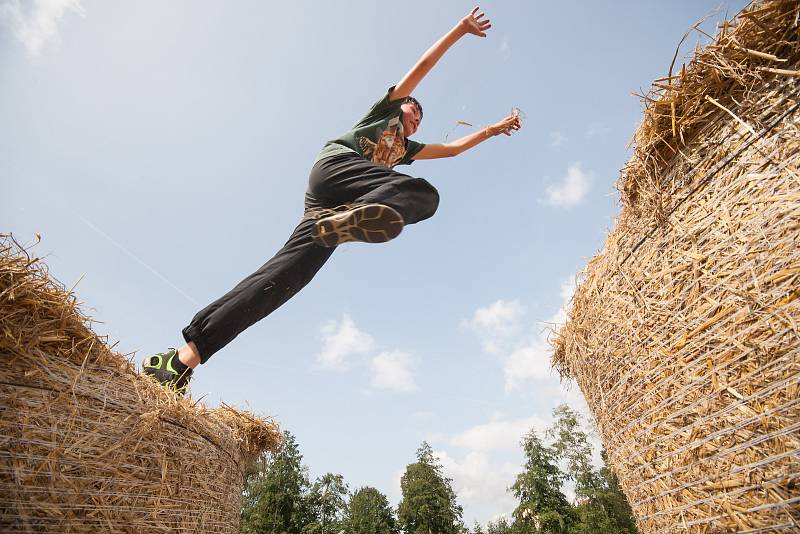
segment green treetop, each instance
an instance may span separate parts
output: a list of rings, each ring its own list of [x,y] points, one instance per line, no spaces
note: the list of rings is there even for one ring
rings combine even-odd
[[[317,479],[311,488],[306,498],[307,508],[310,513],[310,521],[302,530],[303,534],[338,534],[343,528],[343,523],[349,491],[342,475],[327,473]]]
[[[528,532],[540,532],[558,534],[566,534],[575,521],[573,509],[561,490],[561,486],[564,476],[556,465],[556,459],[551,449],[544,446],[534,430],[531,430],[523,439],[521,444],[525,453],[526,461],[523,472],[519,474],[511,490],[520,503],[513,513],[516,526],[526,527]]]
[[[346,534],[399,534],[399,529],[392,510],[387,498],[375,488],[369,487],[362,487],[353,494],[348,505],[344,524]]]
[[[456,501],[456,495],[451,486],[452,480],[442,475],[442,468],[429,445],[424,441],[417,452],[417,462],[407,466],[405,473],[401,479],[402,500],[398,508],[399,523],[406,534],[460,534],[464,529],[461,519],[463,511]]]
[[[306,469],[302,464],[302,456],[293,435],[285,430],[282,444],[273,456],[265,455],[260,458],[246,478],[242,498],[241,533],[298,533],[309,521],[309,512],[305,498],[309,483]]]

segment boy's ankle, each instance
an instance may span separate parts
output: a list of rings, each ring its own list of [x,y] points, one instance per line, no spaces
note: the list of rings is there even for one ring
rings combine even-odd
[[[186,366],[193,369],[197,367],[201,362],[201,358],[194,342],[189,342],[178,349],[178,359]]]

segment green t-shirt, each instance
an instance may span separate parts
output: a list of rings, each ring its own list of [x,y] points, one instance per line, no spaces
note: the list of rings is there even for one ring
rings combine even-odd
[[[354,152],[371,162],[390,168],[396,165],[413,163],[413,158],[425,145],[405,138],[401,120],[402,114],[401,106],[404,99],[389,101],[389,95],[395,86],[389,88],[385,96],[381,100],[374,104],[367,114],[347,132],[336,139],[327,142],[319,154],[315,162],[328,157],[344,153]]]

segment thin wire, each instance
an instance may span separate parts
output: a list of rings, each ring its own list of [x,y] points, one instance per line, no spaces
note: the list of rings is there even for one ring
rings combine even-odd
[[[123,252],[168,285],[194,305],[199,307],[201,305],[198,302],[154,268],[145,262],[109,235],[101,230],[96,226],[82,216],[79,217],[81,221],[93,230],[105,238]]]

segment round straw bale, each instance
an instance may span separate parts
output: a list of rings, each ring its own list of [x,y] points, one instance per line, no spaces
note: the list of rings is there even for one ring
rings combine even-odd
[[[278,445],[281,436],[275,424],[225,406],[210,410],[188,399],[179,399],[151,380],[136,373],[130,361],[115,352],[89,328],[89,319],[81,314],[75,296],[47,274],[46,266],[8,236],[0,236],[0,465],[0,532],[238,532],[243,473],[255,456]]]
[[[776,0],[751,3],[734,21],[723,24],[713,42],[697,51],[688,66],[675,67],[644,96],[645,117],[635,136],[635,149],[618,182],[623,210],[601,253],[589,262],[572,302],[567,322],[554,339],[553,363],[563,376],[576,379],[597,422],[610,461],[631,504],[642,532],[800,532],[800,121],[800,25],[800,3]]]

